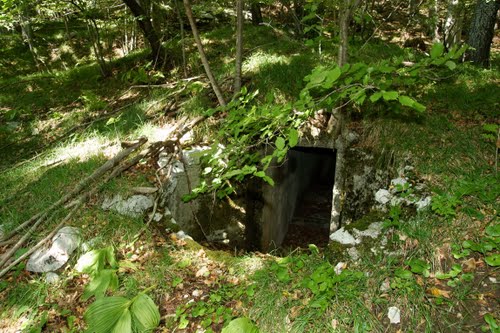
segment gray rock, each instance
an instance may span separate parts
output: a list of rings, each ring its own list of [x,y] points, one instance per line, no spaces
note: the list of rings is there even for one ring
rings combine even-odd
[[[384,205],[388,203],[391,199],[392,198],[392,194],[387,190],[383,189],[380,189],[376,192],[375,197],[375,201],[380,204]]]
[[[162,220],[163,219],[163,215],[159,213],[154,213],[156,214],[152,217],[155,222],[158,222]],[[151,219],[151,214],[149,216]]]
[[[369,237],[374,239],[378,237],[382,231],[383,227],[383,222],[375,222],[370,225],[366,230],[362,230],[362,231],[355,229],[353,231],[355,234],[357,238],[362,237]]]
[[[361,241],[360,240],[355,238],[347,231],[343,228],[340,228],[340,229],[330,235],[330,240],[338,242],[344,245],[355,245],[360,243]]]
[[[360,257],[359,251],[354,247],[352,247],[347,250],[347,252],[348,254],[353,261],[357,261]]]
[[[417,211],[420,211],[425,209],[430,206],[432,200],[431,196],[426,196],[428,197],[423,198],[414,204],[416,205]]]
[[[390,201],[390,205],[393,206],[398,206],[402,204],[402,203],[406,201],[402,198],[398,197],[392,197]]]
[[[401,320],[400,317],[400,315],[401,313],[399,308],[392,306],[394,307],[389,307],[387,316],[388,316],[389,319],[391,324],[399,324]]]
[[[407,179],[403,177],[399,177],[391,180],[391,184],[393,188],[392,187],[392,192],[395,193],[400,192],[399,188],[404,188],[405,185],[408,184],[408,180]]]
[[[59,275],[53,272],[48,272],[45,277],[45,282],[49,284],[55,284],[59,282],[60,280],[60,279]]]
[[[224,229],[220,230],[216,230],[211,233],[207,235],[207,240],[212,242],[215,241],[223,241],[227,239],[228,238],[228,234],[226,230]]]
[[[147,210],[153,207],[154,203],[153,199],[147,196],[143,195],[133,195],[127,199],[123,199],[121,195],[117,194],[112,198],[106,198],[103,202],[102,209],[107,210],[113,210],[117,212],[122,215],[133,217],[138,217],[142,215]]]
[[[359,135],[357,133],[353,132],[349,132],[346,137],[346,140],[349,145],[359,140]]]
[[[83,252],[87,252],[95,248],[96,248],[97,244],[99,244],[99,242],[102,242],[102,238],[101,236],[97,236],[97,237],[91,239],[81,244],[81,249]]]
[[[390,285],[390,281],[389,279],[385,279],[382,283],[379,289],[382,292],[386,292],[390,290],[391,289]]]
[[[180,231],[176,233],[176,235],[180,240],[187,239],[192,240],[194,239],[183,231],[181,229]]]
[[[55,271],[64,265],[68,261],[70,256],[80,244],[81,240],[80,230],[78,228],[70,227],[65,227],[60,229],[52,239],[52,244],[49,249],[45,248],[40,249],[31,256],[26,266],[26,270],[33,272],[48,272]]]

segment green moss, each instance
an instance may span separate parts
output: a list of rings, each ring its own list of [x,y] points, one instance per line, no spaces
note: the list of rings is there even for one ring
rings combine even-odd
[[[344,229],[348,231],[355,229],[362,231],[368,229],[369,226],[373,223],[382,221],[384,218],[384,213],[380,211],[376,210],[372,210],[361,218],[360,219],[345,226]]]
[[[181,229],[179,225],[175,223],[172,222],[172,220],[168,220],[164,223],[165,229],[169,229],[173,232],[179,232]]]
[[[334,263],[345,260],[349,257],[348,256],[347,250],[350,246],[345,245],[341,244],[338,242],[330,242],[324,251],[325,257],[330,262]]]

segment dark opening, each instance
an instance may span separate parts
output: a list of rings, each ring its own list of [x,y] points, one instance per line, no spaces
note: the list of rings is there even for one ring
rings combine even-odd
[[[299,247],[306,247],[310,244],[314,244],[321,247],[326,246],[329,240],[329,232],[331,216],[332,202],[332,192],[335,176],[335,166],[336,158],[335,151],[331,149],[321,148],[297,147],[289,152],[290,163],[297,169],[297,182],[299,182],[298,193],[293,217],[288,227],[288,231],[282,244],[282,248],[287,249],[293,249]]]

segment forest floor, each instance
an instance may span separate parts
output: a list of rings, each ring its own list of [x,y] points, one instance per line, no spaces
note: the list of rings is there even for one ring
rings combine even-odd
[[[416,118],[397,114],[368,112],[358,120],[364,134],[364,144],[376,150],[390,150],[400,162],[410,157],[415,173],[433,192],[434,203],[431,210],[408,216],[389,215],[380,219],[388,224],[384,232],[388,241],[385,252],[364,252],[355,261],[330,247],[303,246],[292,250],[268,253],[220,250],[178,237],[159,226],[142,230],[147,217],[129,218],[100,208],[103,197],[116,193],[131,194],[136,186],[157,187],[154,167],[149,164],[139,164],[104,186],[67,224],[81,228],[84,242],[92,241],[92,249],[113,247],[118,264],[119,286],[113,294],[132,298],[140,291],[154,286],[148,293],[159,307],[162,320],[157,332],[217,332],[234,317],[248,317],[264,332],[500,332],[500,277],[498,265],[500,245],[499,203],[500,183],[496,165],[496,139],[488,135],[488,126],[499,125],[500,52],[493,52],[492,69],[483,69],[461,64],[454,76],[428,85],[419,98],[428,110]],[[2,49],[2,65],[7,69],[0,78],[0,222],[6,228],[12,228],[49,206],[119,150],[120,142],[146,136],[152,141],[161,139],[181,116],[197,116],[216,103],[206,81],[197,74],[202,72],[195,52],[191,52],[188,64],[193,80],[170,80],[148,67],[144,52],[138,52],[112,62],[112,76],[101,79],[97,66],[88,60],[77,67],[36,74],[26,52],[13,42],[8,49]],[[46,283],[44,274],[26,272],[22,262],[0,280],[0,332],[82,332],[86,326],[83,316],[92,301],[81,298],[90,279],[74,269],[83,250],[78,250],[59,273],[60,280],[54,284]],[[322,55],[270,27],[247,27],[245,37],[244,83],[250,91],[274,92],[277,103],[291,101],[304,88],[303,79],[316,65],[333,61],[336,50],[325,47]],[[222,28],[203,35],[209,43],[207,52],[224,90],[229,90],[232,67],[231,56],[220,51],[231,49],[232,29]],[[359,41],[352,44],[352,61],[373,62],[396,55],[411,58],[415,50],[401,48],[398,44],[372,38],[369,44]],[[45,235],[66,214],[65,209],[53,222],[46,225],[15,256],[20,255]],[[210,141],[208,125],[201,125],[192,137],[199,142]],[[400,309],[400,324],[391,324],[387,315],[390,307]],[[344,261],[343,274],[337,275],[333,267]],[[53,43],[65,43],[54,33]]]

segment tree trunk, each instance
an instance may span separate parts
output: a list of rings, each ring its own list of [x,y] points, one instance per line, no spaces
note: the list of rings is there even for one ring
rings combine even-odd
[[[489,63],[491,44],[493,39],[497,13],[500,7],[500,1],[478,0],[469,33],[468,40],[468,44],[475,49],[467,51],[465,59],[473,62],[484,67],[488,67]]]
[[[235,63],[236,69],[235,67],[234,90],[234,95],[239,94],[241,89],[242,69],[243,40],[243,0],[236,0],[237,25],[236,30],[236,50]]]
[[[160,39],[157,33],[152,24],[151,18],[148,14],[149,9],[144,8],[135,0],[123,0],[123,1],[131,11],[133,15],[136,19],[145,37],[150,45],[153,57],[156,62],[162,62],[162,48]]]
[[[180,28],[181,44],[182,60],[182,64],[183,68],[184,78],[187,78],[187,64],[186,59],[185,40],[185,36],[184,23],[181,12],[178,0],[175,0],[175,1],[177,16]]]
[[[99,27],[97,22],[92,15],[88,15],[89,11],[85,4],[74,0],[69,1],[74,7],[78,9],[83,16],[84,16],[87,27],[92,43],[92,48],[101,72],[101,75],[104,77],[108,76],[109,74],[102,47]]]
[[[250,8],[252,19],[252,24],[257,26],[263,23],[263,20],[261,8],[261,4],[258,2],[252,2]]]
[[[349,0],[345,2],[344,6],[341,10],[339,21],[339,39],[340,41],[338,54],[338,58],[337,62],[340,67],[347,63],[348,57],[347,51],[348,49],[349,25],[352,15],[355,10],[360,4],[362,0]]]
[[[431,0],[431,2],[429,6],[429,14],[431,21],[430,34],[434,43],[438,42],[440,40],[439,27],[439,11],[438,0]]]
[[[304,16],[304,12],[303,1],[301,0],[293,0],[293,19],[296,33],[299,38],[301,38],[303,34],[302,23],[302,19]]]
[[[100,32],[97,23],[94,19],[86,19],[87,25],[92,41],[92,47],[102,75],[104,77],[108,77],[109,73],[104,55],[101,44],[100,36]]]
[[[347,134],[347,119],[342,106],[338,106],[333,111],[329,123],[329,128],[331,122],[336,129],[335,139],[336,161],[334,180],[334,185],[332,191],[332,206],[330,224],[330,232],[334,232],[340,227],[341,219],[343,197],[345,192],[344,180],[345,158],[345,152],[347,144],[345,138]],[[339,31],[340,43],[337,63],[340,68],[347,63],[348,57],[347,51],[348,49],[348,32],[350,20],[355,9],[361,4],[361,0],[347,0],[340,12],[339,25]]]
[[[444,44],[447,50],[451,49],[455,45],[459,44],[461,42],[462,34],[463,17],[462,13],[463,9],[463,3],[459,0],[449,0],[448,4],[447,15],[444,27]]]
[[[33,31],[30,23],[28,18],[21,16],[20,23],[21,30],[22,34],[22,38],[28,47],[33,58],[35,64],[39,70],[41,69],[39,60],[38,55],[33,43]]]
[[[185,9],[192,31],[200,56],[203,65],[206,73],[211,83],[212,87],[220,105],[223,106],[227,106],[223,96],[218,84],[212,72],[204,51],[203,47],[196,25],[192,12],[190,0],[183,0],[184,5]]]

